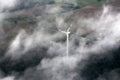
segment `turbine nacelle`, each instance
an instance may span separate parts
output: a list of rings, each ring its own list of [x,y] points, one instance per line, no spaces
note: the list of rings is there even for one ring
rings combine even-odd
[[[70,34],[70,29],[72,25],[72,24],[64,31],[63,31],[59,29],[57,29],[61,32],[67,34],[65,35]]]

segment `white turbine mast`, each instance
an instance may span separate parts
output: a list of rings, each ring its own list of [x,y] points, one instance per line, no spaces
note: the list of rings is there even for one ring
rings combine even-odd
[[[72,25],[72,24],[65,30],[67,31],[63,31],[59,29],[58,30],[66,35],[66,56],[68,59],[69,55],[69,41],[70,33],[70,29]]]

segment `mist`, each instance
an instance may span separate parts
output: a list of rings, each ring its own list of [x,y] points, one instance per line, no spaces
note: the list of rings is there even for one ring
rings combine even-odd
[[[119,61],[120,63],[119,56],[120,58],[119,52],[120,30],[119,26],[120,22],[120,16],[119,11],[115,10],[114,6],[106,4],[100,6],[99,10],[91,11],[92,15],[87,14],[88,17],[81,12],[87,11],[87,8],[83,9],[67,10],[59,5],[53,5],[53,3],[47,4],[49,3],[44,3],[45,5],[40,6],[31,8],[31,7],[24,8],[17,7],[19,1],[11,0],[6,1],[0,1],[1,7],[1,14],[6,17],[0,19],[2,21],[6,20],[10,21],[11,16],[13,17],[11,22],[3,22],[3,24],[1,23],[0,35],[1,41],[0,62],[0,80],[119,80],[119,74],[120,76],[119,69],[120,68]],[[70,33],[69,52],[69,56],[70,57],[66,58],[66,35],[60,32],[59,29],[64,31],[71,25]],[[27,16],[28,20],[24,17],[20,18],[16,17],[21,15]],[[29,22],[29,17],[35,20]],[[40,7],[40,11],[34,13],[34,9],[38,11]],[[76,11],[80,12],[82,14],[77,14]],[[22,20],[21,22],[16,20],[17,19]],[[8,27],[6,27],[5,23],[7,23]],[[26,13],[27,10],[30,13]],[[39,16],[38,13],[42,13]],[[20,12],[18,9],[20,8]],[[35,21],[35,23],[31,23]],[[27,21],[24,23],[25,20]],[[29,25],[25,24],[28,23]],[[26,3],[27,5],[27,0]],[[15,15],[15,19],[14,18]]]

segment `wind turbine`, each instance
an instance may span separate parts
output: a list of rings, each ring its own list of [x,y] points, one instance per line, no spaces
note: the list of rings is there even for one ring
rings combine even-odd
[[[58,30],[66,35],[66,55],[68,59],[69,56],[69,43],[70,31],[70,27],[73,25],[70,25],[67,29],[66,31],[63,31],[59,29]]]

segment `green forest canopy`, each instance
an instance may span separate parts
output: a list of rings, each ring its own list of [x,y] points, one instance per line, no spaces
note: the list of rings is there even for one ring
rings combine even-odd
[[[83,7],[89,5],[93,5],[97,4],[104,3],[111,1],[112,0],[76,0],[78,6]]]

